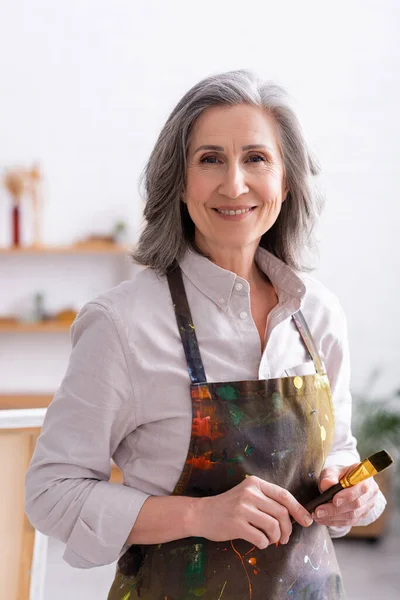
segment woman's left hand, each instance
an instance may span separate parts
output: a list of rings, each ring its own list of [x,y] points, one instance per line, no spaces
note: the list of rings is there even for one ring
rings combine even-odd
[[[318,523],[328,526],[335,526],[339,527],[346,526],[355,526],[364,518],[375,505],[379,487],[372,477],[349,488],[344,489],[336,494],[331,502],[320,505],[312,515],[313,519]],[[356,463],[348,467],[328,467],[321,472],[319,483],[319,487],[321,492],[338,483],[339,479],[355,468],[360,463]]]

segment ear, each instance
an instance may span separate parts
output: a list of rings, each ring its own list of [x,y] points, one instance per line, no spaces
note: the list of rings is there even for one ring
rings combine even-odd
[[[283,190],[282,197],[282,202],[284,202],[287,198],[287,196],[289,192],[289,188],[287,182],[286,176],[287,175],[283,174],[282,181],[282,186]]]

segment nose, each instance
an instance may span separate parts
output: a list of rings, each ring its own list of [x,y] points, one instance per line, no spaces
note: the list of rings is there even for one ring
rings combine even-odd
[[[223,180],[220,185],[219,190],[220,194],[231,199],[236,199],[249,191],[249,189],[246,180],[246,173],[242,171],[241,165],[235,163],[227,166],[223,176]]]

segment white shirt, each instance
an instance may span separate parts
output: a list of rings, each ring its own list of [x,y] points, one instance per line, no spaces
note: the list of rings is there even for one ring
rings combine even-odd
[[[150,269],[143,269],[130,281],[124,282],[83,307],[71,328],[72,350],[67,372],[49,408],[26,479],[26,513],[37,529],[66,543],[65,560],[73,566],[85,568],[111,563],[118,558],[143,503],[149,495],[167,495],[172,492],[184,466],[190,439],[192,414],[189,388],[190,382],[167,281]],[[301,308],[325,367],[331,386],[336,423],[334,441],[324,466],[347,465],[360,461],[350,426],[351,415],[350,370],[345,317],[336,297],[312,277],[297,273],[260,247],[255,255],[258,265],[267,274],[275,289],[279,302],[269,315],[265,347],[262,354],[259,334],[251,315],[249,282],[189,250],[180,264],[207,378],[209,382],[274,378],[315,373],[314,365],[290,316]],[[123,472],[125,485],[108,483],[111,456]],[[380,493],[377,503],[363,523],[373,522],[381,513],[387,501]],[[332,536],[344,535],[350,528],[330,528]]]

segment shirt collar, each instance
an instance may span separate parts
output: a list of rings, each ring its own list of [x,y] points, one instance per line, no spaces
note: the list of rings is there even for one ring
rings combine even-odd
[[[223,310],[227,309],[235,283],[239,280],[244,286],[248,283],[234,273],[220,267],[207,258],[189,248],[179,263],[183,272],[192,284]],[[258,246],[255,257],[256,262],[262,271],[268,276],[275,288],[280,304],[296,299],[300,308],[300,303],[305,294],[306,289],[304,283],[292,268],[263,248]]]

